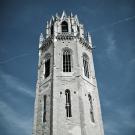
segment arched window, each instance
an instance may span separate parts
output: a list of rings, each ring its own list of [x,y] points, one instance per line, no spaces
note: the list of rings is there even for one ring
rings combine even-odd
[[[83,56],[83,61],[84,71],[84,75],[89,78],[89,61],[88,63],[89,60],[87,55],[85,53]]]
[[[63,53],[63,72],[71,72],[71,51],[67,49],[68,50],[64,50]]]
[[[89,101],[90,105],[90,117],[92,122],[95,122],[94,117],[93,107],[92,98],[90,94],[88,94]]]
[[[66,107],[65,105],[66,111],[66,116],[68,117],[72,117],[71,108],[71,103],[70,90],[66,89],[65,91],[66,99]]]
[[[45,57],[45,78],[47,78],[50,74],[50,54],[47,54]]]
[[[68,23],[65,21],[63,21],[61,25],[62,31],[63,32],[68,32]]]

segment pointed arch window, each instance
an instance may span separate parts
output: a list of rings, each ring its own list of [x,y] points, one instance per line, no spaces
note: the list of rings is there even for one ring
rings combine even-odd
[[[92,98],[90,94],[88,94],[88,97],[90,105],[90,117],[92,122],[95,122],[94,116],[93,107]]]
[[[71,72],[71,51],[69,50],[64,50],[63,53],[63,72]]]
[[[89,60],[87,55],[85,53],[83,56],[83,61],[84,71],[84,75],[89,78]]]
[[[70,90],[68,89],[65,90],[66,100],[66,106],[65,104],[66,112],[66,116],[68,117],[72,117],[71,108],[71,101]]]
[[[63,32],[68,32],[68,23],[65,21],[63,21],[61,25],[62,31]]]
[[[47,78],[50,74],[50,54],[47,54],[45,57],[45,78]]]

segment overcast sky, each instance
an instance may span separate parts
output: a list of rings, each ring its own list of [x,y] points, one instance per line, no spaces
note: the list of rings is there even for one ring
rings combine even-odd
[[[60,15],[64,9],[69,15],[72,11],[74,15],[77,14],[81,23],[84,24],[85,30],[90,32],[92,35],[93,46],[97,46],[93,51],[96,74],[100,96],[101,105],[105,135],[135,135],[135,1],[133,0],[1,0],[0,7],[0,94],[0,135],[31,135],[32,131],[33,112],[34,106],[35,89],[37,74],[38,52],[38,42],[40,33],[45,30],[46,21],[50,19],[52,15],[55,15],[57,11]]]

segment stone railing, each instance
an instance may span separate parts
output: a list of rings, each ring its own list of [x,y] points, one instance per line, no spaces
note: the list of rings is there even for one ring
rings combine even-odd
[[[75,38],[74,34],[69,32],[61,32],[63,33],[58,33],[56,37],[56,39],[61,40],[71,40]]]
[[[80,43],[86,47],[88,49],[92,49],[92,48],[89,43],[85,38],[82,38],[77,35],[78,36],[74,36],[74,34],[73,33],[65,32],[61,32],[63,33],[58,33],[56,37],[56,39],[59,40],[73,40],[77,38],[78,38]],[[48,38],[43,41],[43,47],[42,45],[41,50],[43,48],[47,48],[52,42],[53,44],[53,40],[55,37],[53,36],[49,36]]]

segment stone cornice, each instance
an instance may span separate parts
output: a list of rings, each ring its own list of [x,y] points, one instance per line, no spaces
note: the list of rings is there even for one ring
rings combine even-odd
[[[87,48],[87,49],[91,50],[92,49],[89,43],[88,44],[88,40],[87,42],[84,38],[79,38],[79,42]]]
[[[53,44],[53,36],[49,36],[48,38],[43,41],[43,44],[39,49],[47,48],[52,42]]]
[[[43,41],[43,44],[39,49],[47,48],[49,45],[53,43],[55,37],[57,40],[63,40],[61,41],[66,40],[70,40],[79,39],[79,43],[86,47],[87,49],[91,50],[92,49],[89,43],[85,38],[81,38],[78,36],[74,36],[73,33],[59,33],[56,37],[52,36],[49,37]]]

